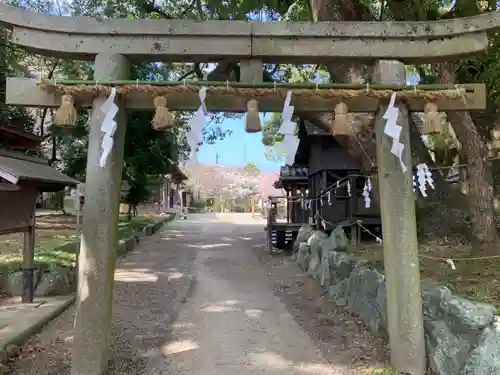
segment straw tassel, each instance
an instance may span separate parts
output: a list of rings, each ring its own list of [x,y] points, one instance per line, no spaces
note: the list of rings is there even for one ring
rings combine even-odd
[[[77,118],[77,113],[74,104],[74,99],[72,95],[66,94],[62,96],[62,102],[54,117],[54,121],[56,125],[65,126],[75,125]]]
[[[262,131],[261,121],[259,115],[259,111],[258,100],[252,99],[247,102],[247,114],[245,124],[245,129],[247,133],[254,133]]]
[[[429,134],[433,133],[440,132],[441,128],[441,118],[436,104],[432,102],[427,102],[424,108],[424,121],[423,134]]]
[[[172,127],[174,123],[174,116],[169,111],[167,107],[167,100],[165,96],[158,96],[154,98],[155,113],[152,122],[152,127],[156,130],[160,131]]]
[[[335,118],[333,124],[332,135],[336,136],[337,135],[348,135],[349,133],[348,107],[345,103],[341,102],[336,105],[334,110],[335,114]]]

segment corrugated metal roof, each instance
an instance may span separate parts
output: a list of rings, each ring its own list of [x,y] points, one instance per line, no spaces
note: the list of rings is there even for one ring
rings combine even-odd
[[[21,154],[0,150],[0,176],[4,178],[8,181],[15,184],[19,181],[26,180],[39,182],[43,184],[60,185],[75,185],[79,183],[79,181],[69,177],[48,165],[47,159],[35,158]]]

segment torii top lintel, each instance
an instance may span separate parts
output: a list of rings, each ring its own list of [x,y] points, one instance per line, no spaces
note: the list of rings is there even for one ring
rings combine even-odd
[[[487,33],[500,28],[500,11],[472,17],[428,22],[321,22],[317,23],[297,22],[195,21],[173,20],[139,20],[117,19],[101,20],[85,17],[49,16],[0,4],[0,24],[13,30],[13,41],[40,55],[66,57],[80,59],[92,59],[100,52],[123,54],[135,59],[149,61],[219,61],[224,58],[237,60],[253,58],[268,62],[299,62],[310,63],[341,59],[397,59],[407,62],[416,61],[423,62],[456,59],[483,51],[488,47]]]

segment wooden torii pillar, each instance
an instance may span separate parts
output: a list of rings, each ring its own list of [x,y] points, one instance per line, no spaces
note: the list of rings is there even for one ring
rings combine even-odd
[[[102,20],[41,15],[0,4],[0,24],[12,30],[12,37],[16,43],[37,54],[95,61],[94,80],[121,80],[127,78],[131,58],[159,61],[241,61],[241,77],[243,82],[256,83],[262,79],[262,62],[322,63],[333,60],[380,60],[375,67],[377,82],[402,84],[404,80],[401,61],[422,63],[461,58],[483,51],[488,47],[487,33],[500,28],[500,13],[496,12],[475,17],[431,22],[321,22],[313,24],[272,22],[156,20]],[[117,239],[116,233],[126,120],[124,109],[154,109],[150,98],[132,95],[120,104],[113,150],[104,168],[98,167],[101,137],[100,127],[102,119],[100,108],[104,98],[76,102],[79,106],[92,107],[86,186],[87,199],[82,230],[78,294],[78,308],[75,324],[72,375],[99,375],[106,371],[111,317],[111,306]],[[376,112],[377,150],[384,234],[384,252],[388,297],[389,331],[392,364],[396,370],[414,375],[424,375],[425,367],[418,258],[411,173],[403,173],[395,165],[384,135],[379,99],[366,97],[345,100],[350,112]],[[41,90],[33,79],[8,78],[6,100],[8,105],[53,108],[60,106],[61,96]],[[475,93],[465,95],[465,100],[441,101],[437,105],[441,111],[480,109],[485,107],[485,85],[472,85]],[[297,112],[331,112],[339,100],[308,97],[307,100],[296,97],[291,102]],[[398,102],[402,115],[398,123],[403,127],[402,138],[406,145],[403,157],[411,171],[407,111],[423,112],[423,101],[407,100],[404,105]],[[206,98],[209,111],[246,112],[246,98],[226,96],[222,98]],[[195,111],[200,104],[197,96],[179,94],[167,99],[171,110]],[[283,108],[283,98],[271,95],[259,100],[261,111],[278,112]]]

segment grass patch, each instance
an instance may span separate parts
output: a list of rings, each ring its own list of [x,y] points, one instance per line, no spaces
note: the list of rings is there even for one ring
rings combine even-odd
[[[76,218],[70,218],[66,215],[61,215],[59,219],[53,216],[46,220],[42,217],[37,222],[35,245],[35,263],[37,267],[45,268],[55,265],[69,266],[75,263],[77,247],[76,238]],[[16,269],[20,269],[22,262],[23,234],[20,233],[10,235],[0,236],[0,274]],[[156,216],[141,216],[135,217],[129,222],[124,214],[119,217],[118,232],[118,237],[121,239],[128,237],[155,221]]]
[[[445,245],[430,241],[420,243],[419,248],[421,276],[423,280],[431,280],[446,286],[455,293],[467,299],[490,304],[500,309],[500,263],[498,259],[482,260],[460,261],[459,258],[470,258],[479,256],[470,245]],[[359,249],[351,246],[350,251],[357,259],[366,260],[382,273],[383,271],[383,247],[379,244],[362,244]],[[456,270],[454,270],[444,261],[432,259],[430,258],[449,258],[455,261]]]
[[[120,215],[118,227],[119,239],[125,238],[135,233],[136,232],[142,230],[146,226],[155,222],[156,218],[155,216],[142,216],[134,217],[128,222],[126,215]]]
[[[370,371],[370,375],[400,375],[400,372],[395,370],[393,370],[391,366],[388,365],[381,369],[373,369]]]

